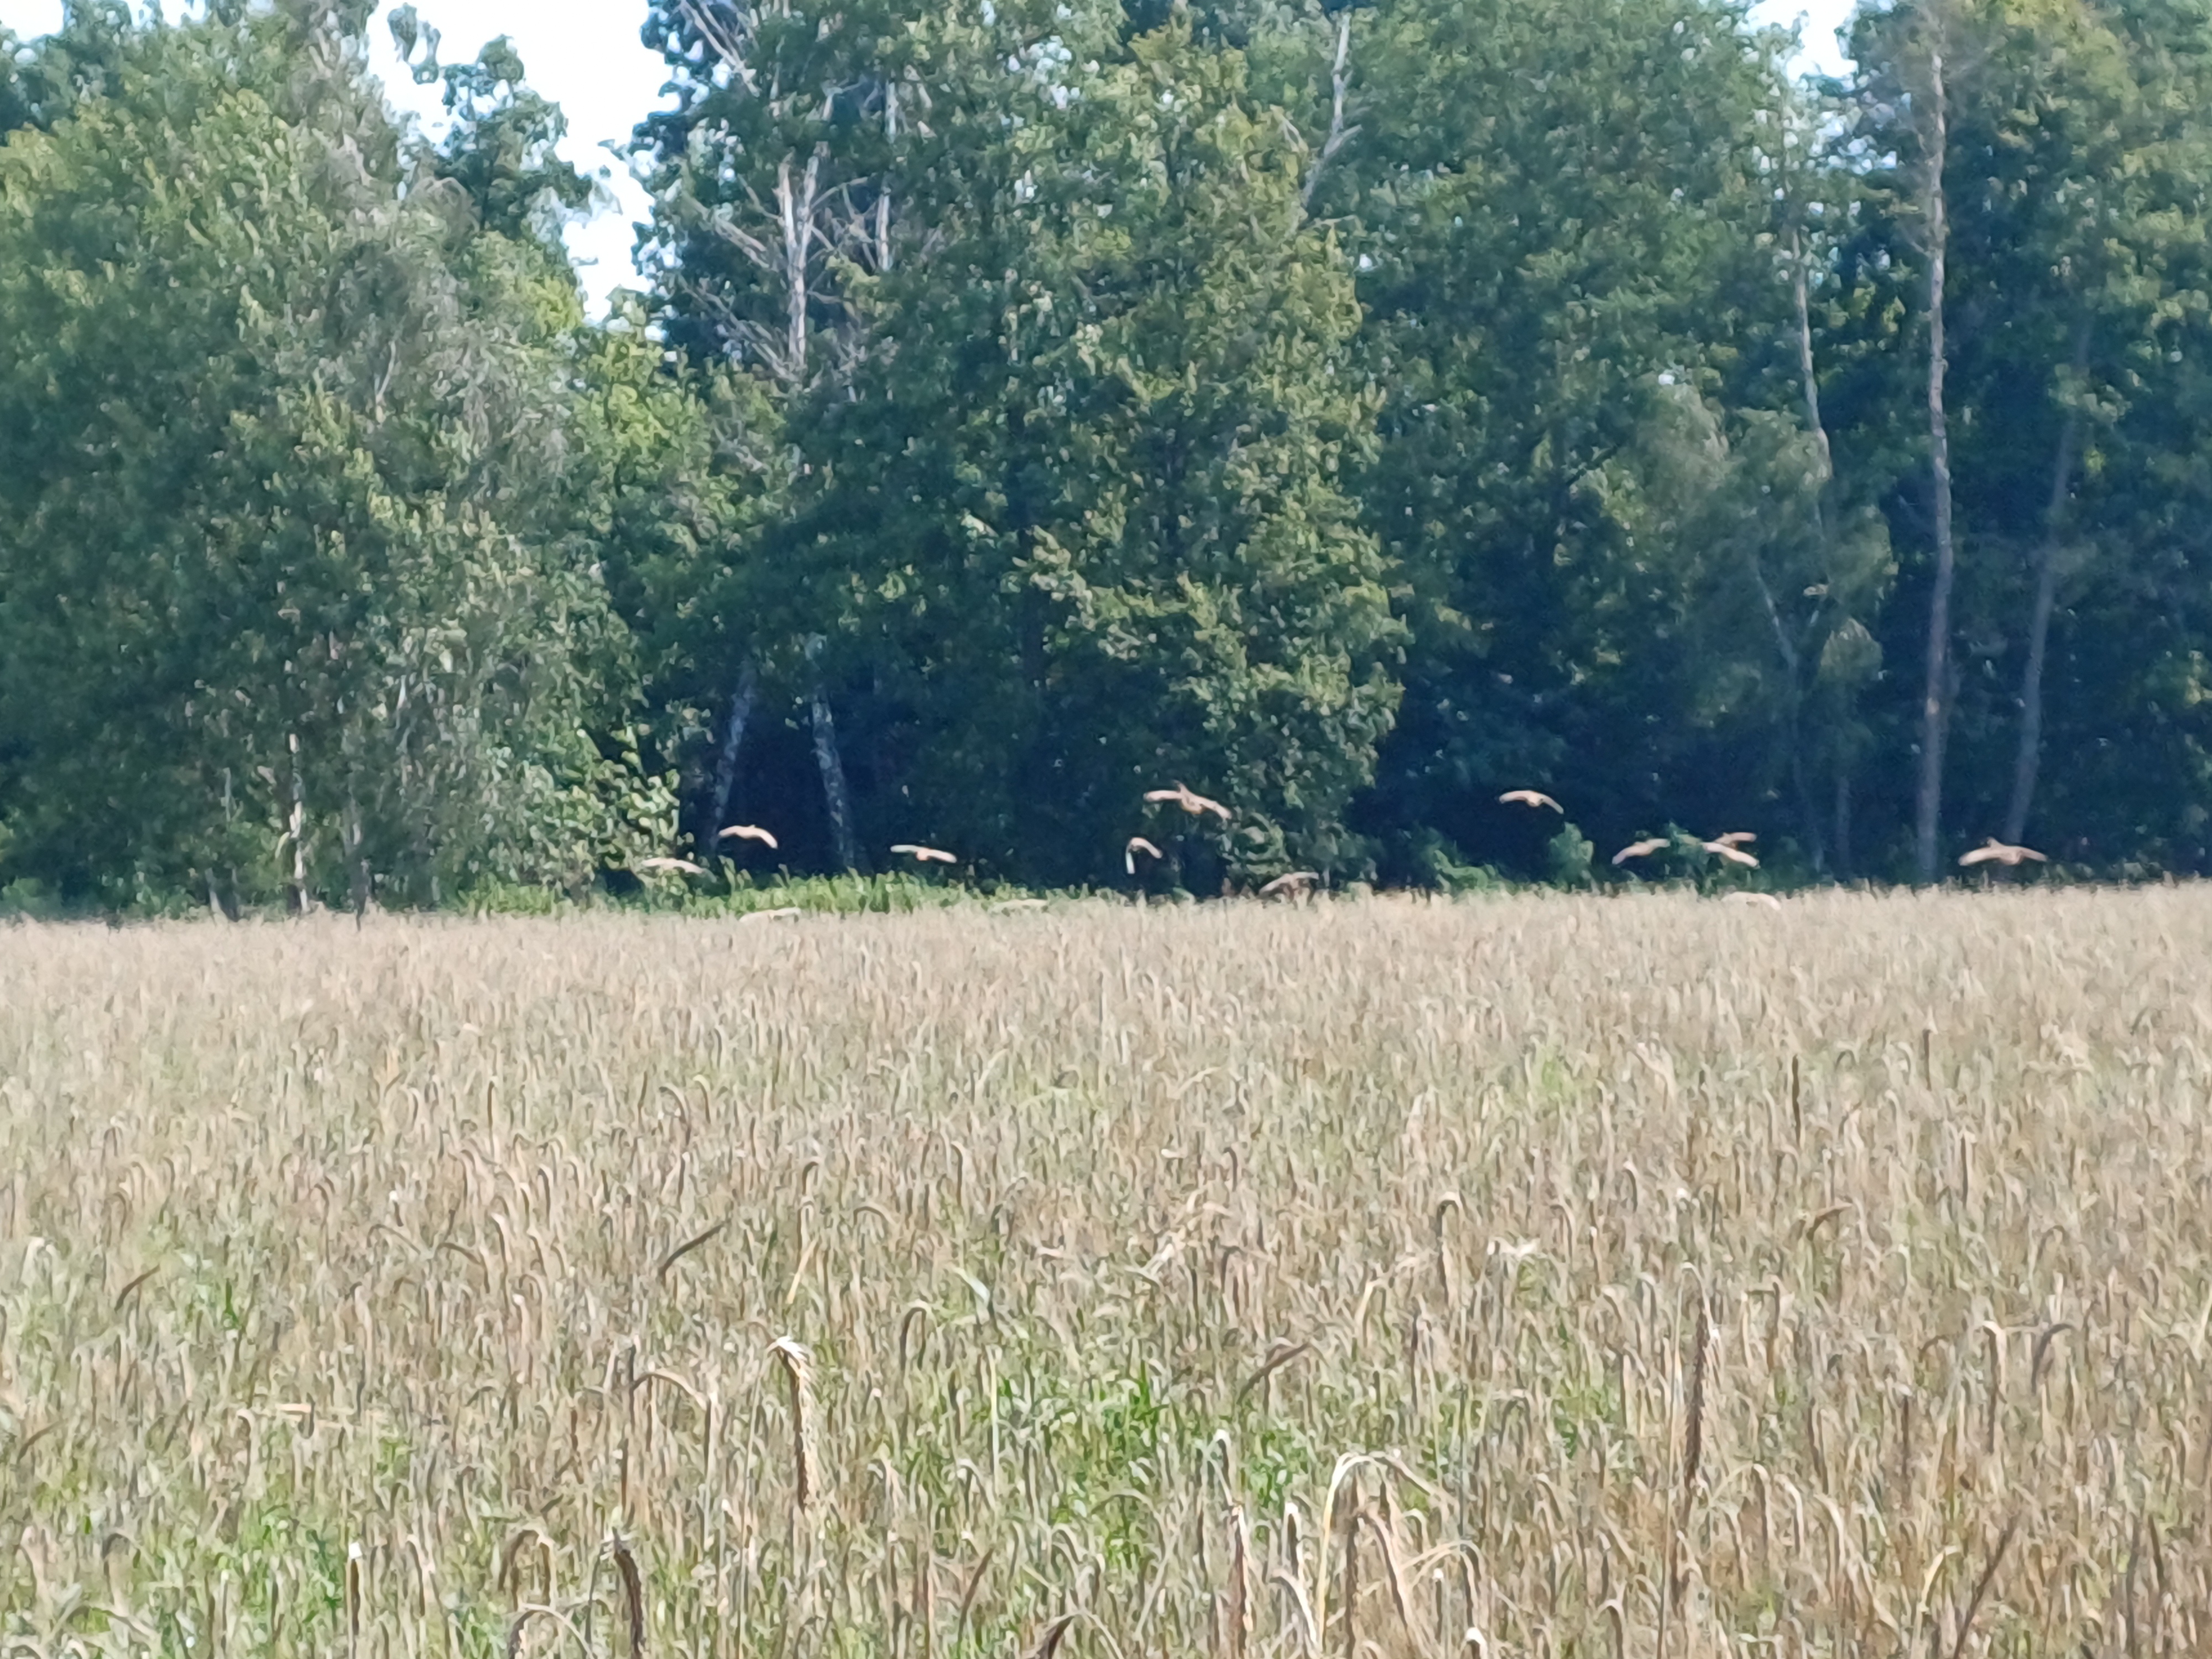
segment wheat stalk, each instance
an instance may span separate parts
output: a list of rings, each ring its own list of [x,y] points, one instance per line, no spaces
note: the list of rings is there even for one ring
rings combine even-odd
[[[816,1414],[813,1362],[810,1350],[787,1335],[770,1345],[769,1352],[784,1373],[789,1395],[793,1427],[791,1474],[795,1508],[803,1510],[811,1505],[817,1493],[817,1468],[815,1442]]]
[[[1228,1582],[1225,1618],[1228,1659],[1243,1659],[1251,1632],[1249,1536],[1243,1507],[1232,1504],[1226,1517],[1229,1544]]]
[[[645,1649],[646,1611],[641,1577],[634,1554],[619,1532],[610,1534],[609,1546],[623,1592],[631,1659],[641,1659]]]
[[[2198,1187],[2212,1121],[2199,941],[2212,933],[2212,886],[2150,891],[1797,896],[1756,925],[1689,891],[1443,902],[1355,896],[1311,909],[1055,900],[1048,927],[1007,928],[987,906],[766,932],[666,917],[385,921],[378,929],[10,927],[0,953],[0,1453],[30,1493],[0,1565],[0,1628],[58,1642],[89,1616],[133,1652],[185,1631],[200,1650],[298,1658],[522,1650],[609,1651],[1032,1655],[1063,1616],[1055,1656],[1506,1654],[1974,1653],[2197,1652],[2212,1574],[2196,1510],[2157,1501],[2212,1468],[2212,1243]],[[2030,1503],[2044,1470],[2087,1469],[2134,1503]],[[304,1540],[338,1540],[324,1582]],[[848,1491],[828,1458],[862,1453]],[[570,1564],[556,1540],[606,1540]]]

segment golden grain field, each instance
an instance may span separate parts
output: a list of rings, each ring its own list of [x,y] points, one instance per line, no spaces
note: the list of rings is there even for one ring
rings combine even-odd
[[[2212,891],[1797,898],[1778,912],[1679,896],[925,915],[742,924],[641,918],[0,930],[0,1652],[339,1655],[1156,1656],[2167,1655],[2212,1651]]]

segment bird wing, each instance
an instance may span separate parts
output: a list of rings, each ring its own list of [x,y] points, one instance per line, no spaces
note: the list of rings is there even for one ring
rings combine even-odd
[[[1546,808],[1563,813],[1563,809],[1554,799],[1539,791],[1523,788],[1507,791],[1498,797],[1501,804],[1520,804],[1534,808]]]
[[[1631,859],[1644,857],[1664,848],[1668,843],[1664,839],[1652,838],[1636,842],[1624,848],[1613,857],[1612,864],[1619,866]]]
[[[1219,802],[1200,796],[1193,795],[1191,811],[1197,812],[1210,811],[1217,814],[1224,823],[1231,820],[1231,814],[1230,809]]]
[[[949,852],[932,848],[921,848],[916,849],[916,858],[927,861],[932,860],[950,864],[957,862],[956,855]]]
[[[1154,803],[1165,802],[1182,802],[1189,792],[1180,788],[1152,789],[1145,793],[1143,799],[1147,802]]]
[[[1971,850],[1959,858],[1958,864],[1962,867],[1970,867],[2001,857],[2001,852],[1993,844]]]
[[[1738,847],[1757,840],[1756,832],[1746,831],[1732,831],[1716,837],[1717,842],[1733,847]]]
[[[2026,860],[2039,862],[2049,862],[2047,856],[2039,851],[2023,847],[2014,849],[2020,857]]]

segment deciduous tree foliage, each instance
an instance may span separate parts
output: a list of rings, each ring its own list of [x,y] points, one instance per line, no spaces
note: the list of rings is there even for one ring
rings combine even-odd
[[[574,884],[682,842],[710,863],[725,822],[769,823],[796,867],[872,862],[893,842],[951,846],[969,869],[1030,882],[1250,886],[1281,872],[1454,883],[1475,865],[1578,883],[1632,837],[1755,829],[1765,878],[1938,875],[1988,834],[2104,873],[2203,869],[2212,857],[2211,380],[2212,12],[2204,0],[1900,0],[1862,9],[1847,77],[1795,83],[1786,42],[1722,0],[1390,0],[1351,7],[1311,0],[647,0],[637,15],[675,94],[638,132],[656,204],[641,247],[648,287],[587,325],[556,234],[591,191],[551,153],[562,125],[504,42],[441,64],[433,15],[395,20],[418,79],[444,83],[452,130],[429,143],[397,125],[365,76],[362,0],[227,1],[181,24],[82,3],[59,36],[0,48],[0,878],[95,899],[437,902],[495,883]],[[1229,821],[1140,799],[1178,781],[1229,805]],[[1559,798],[1571,822],[1497,800],[1529,785]],[[1141,831],[1168,855],[1131,878],[1122,848]]]
[[[488,86],[443,153],[411,155],[362,76],[359,42],[334,15],[304,7],[138,32],[118,46],[102,24],[103,76],[12,134],[0,154],[0,708],[9,872],[113,897],[143,888],[428,902],[486,881],[577,883],[661,827],[671,805],[625,746],[634,645],[609,609],[574,455],[592,373],[614,359],[584,333],[567,270],[528,229],[512,152],[542,149]],[[503,155],[478,167],[477,131]]]
[[[2203,867],[2205,728],[2194,690],[2203,647],[2204,535],[2190,507],[2203,489],[2204,406],[2190,394],[2205,354],[2206,94],[2212,18],[2203,7],[1979,0],[1942,9],[1948,61],[1948,361],[1959,586],[1953,610],[1951,742],[1942,827],[1948,845],[2000,830],[2090,863]],[[1924,200],[1927,19],[1905,8],[1863,15],[1856,36],[1860,73],[1845,92],[1860,215],[1838,271],[1856,317],[1838,344],[1860,362],[1859,384],[1837,404],[1843,468],[1889,472],[1888,514],[1905,573],[1882,635],[1899,661],[1920,659],[1933,550],[1925,455],[1894,455],[1905,360],[1924,349]],[[1895,752],[1907,735],[1893,726],[1881,746]]]
[[[761,658],[830,677],[868,841],[933,836],[997,870],[1036,880],[1102,879],[1115,873],[1148,787],[1181,779],[1237,803],[1229,826],[1179,825],[1178,866],[1188,879],[1273,875],[1296,863],[1357,864],[1342,823],[1392,713],[1396,637],[1377,551],[1343,484],[1370,443],[1374,396],[1351,356],[1359,319],[1342,245],[1304,212],[1300,146],[1246,86],[1239,54],[1201,47],[1182,20],[1135,35],[1117,7],[881,16],[864,119],[840,126],[836,83],[800,93],[801,76],[863,74],[817,53],[851,18],[809,27],[793,14],[708,20],[706,37],[761,56],[718,68],[691,117],[663,123],[675,226],[691,235],[709,191],[738,205],[783,201],[797,161],[847,192],[819,215],[836,288],[836,359],[793,375],[813,337],[770,337],[764,323],[798,293],[793,268],[725,251],[744,212],[673,289],[679,317],[720,320],[716,342],[779,387],[800,465],[787,522],[770,540],[754,624]],[[795,135],[773,122],[757,84],[815,113]],[[813,636],[828,648],[802,660],[793,646]]]

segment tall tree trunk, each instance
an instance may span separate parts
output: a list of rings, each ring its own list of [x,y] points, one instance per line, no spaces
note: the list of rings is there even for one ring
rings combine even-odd
[[[2070,403],[2063,421],[2053,463],[2051,483],[2036,568],[2036,585],[2032,605],[2028,650],[2021,682],[2020,725],[2011,794],[2002,829],[2002,839],[2014,844],[2022,841],[2038,779],[2042,718],[2042,688],[2049,626],[2055,602],[2062,518],[2070,487],[2078,437],[2078,406]],[[2076,327],[2072,366],[2076,379],[2086,371],[2090,326],[2086,316]]]
[[[841,869],[857,872],[861,866],[853,822],[846,776],[842,765],[832,714],[817,666],[815,671],[811,690],[811,722],[816,757],[822,778],[834,855]],[[817,665],[823,640],[817,635],[807,640],[805,652],[810,665]]]
[[[719,857],[720,839],[734,785],[741,744],[757,695],[757,666],[750,657],[744,663],[728,709],[723,737],[717,757],[709,811],[702,848],[707,862],[712,863]]]
[[[807,160],[801,179],[794,185],[789,156],[780,164],[776,198],[781,234],[787,306],[786,337],[782,351],[787,384],[795,389],[805,384],[811,295],[811,252],[817,233],[817,206],[823,150],[819,144]]]
[[[1820,488],[1814,498],[1815,530],[1826,545],[1825,493],[1833,477],[1832,452],[1820,404],[1813,334],[1810,323],[1808,287],[1801,233],[1794,225],[1791,231],[1791,263],[1802,394],[1808,430],[1814,442],[1820,472]]]
[[[1945,287],[1948,229],[1944,172],[1948,137],[1943,55],[1939,46],[1929,50],[1930,125],[1929,152],[1925,164],[1929,270],[1929,346],[1927,399],[1934,505],[1936,566],[1929,604],[1921,750],[1916,804],[1916,870],[1921,884],[1933,884],[1937,873],[1944,763],[1950,707],[1950,605],[1955,574],[1952,483],[1945,401]]]
[[[891,192],[887,183],[881,185],[873,208],[875,270],[878,276],[888,274],[892,268],[893,254],[891,241]],[[884,86],[884,135],[887,148],[895,149],[897,142],[899,109],[897,84],[894,82]]]
[[[343,833],[347,862],[350,896],[358,929],[363,923],[373,896],[373,876],[364,852],[365,831],[358,800],[349,787],[347,798]]]
[[[313,905],[307,889],[306,854],[307,816],[305,782],[300,758],[300,744],[296,733],[288,734],[288,746],[291,759],[291,794],[288,836],[291,851],[291,867],[288,888],[288,908],[294,915],[306,915]]]
[[[1832,448],[1820,410],[1802,231],[1793,223],[1790,236],[1791,270],[1802,392],[1807,428],[1814,443],[1819,474],[1812,504],[1815,535],[1826,563],[1828,547],[1824,498],[1833,475]],[[1802,732],[1802,712],[1804,692],[1802,653],[1786,635],[1779,612],[1762,580],[1761,593],[1789,675],[1790,692],[1787,722],[1792,782],[1816,873],[1826,868],[1826,852],[1807,774]]]
[[[1802,654],[1787,628],[1754,552],[1749,560],[1751,575],[1770,623],[1785,675],[1786,690],[1784,708],[1785,737],[1793,793],[1815,872],[1824,869],[1826,859],[1818,815],[1814,808],[1803,759],[1802,739]]]

